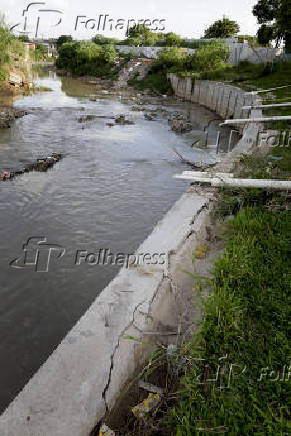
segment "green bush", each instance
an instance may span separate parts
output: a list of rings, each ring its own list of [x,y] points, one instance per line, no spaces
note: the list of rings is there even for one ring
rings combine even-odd
[[[202,46],[197,49],[195,53],[188,58],[188,63],[191,69],[197,72],[212,71],[219,69],[223,69],[227,65],[229,57],[229,48],[226,44],[219,42],[212,42]]]
[[[180,69],[184,69],[185,64],[187,59],[187,55],[179,48],[175,47],[171,47],[169,48],[165,48],[159,52],[158,57],[154,64],[154,69],[157,70],[161,69],[165,69],[169,70],[174,68],[178,70]]]
[[[92,37],[92,42],[93,42],[98,45],[106,45],[110,44],[114,45],[115,44],[119,44],[120,42],[121,41],[115,38],[105,37],[103,35],[97,34],[93,39]]]
[[[35,50],[32,54],[33,59],[37,62],[43,61],[47,60],[48,56],[48,50],[46,46],[42,44],[36,44]]]
[[[11,34],[11,33],[3,22],[0,26],[0,65],[11,62],[14,59],[12,58],[21,57],[24,55],[24,47],[22,42],[17,38]]]
[[[15,62],[15,60],[19,61],[24,55],[24,46],[22,42],[17,37],[13,36],[3,21],[0,20],[0,83],[7,80],[8,76],[9,76],[7,67]]]
[[[105,45],[98,45],[92,42],[82,41],[83,42],[64,43],[59,50],[59,56],[57,60],[57,67],[66,69],[76,75],[93,75],[102,76],[110,73],[110,71],[114,63],[114,59],[117,57],[117,53],[113,45],[109,44]]]

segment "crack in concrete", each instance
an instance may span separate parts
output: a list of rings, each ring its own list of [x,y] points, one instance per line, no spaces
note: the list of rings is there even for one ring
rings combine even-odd
[[[145,303],[147,299],[145,299],[136,306],[133,312],[133,316],[132,319],[119,335],[117,343],[110,357],[110,365],[108,379],[104,389],[102,393],[102,397],[104,401],[106,412],[106,414],[109,410],[109,408],[106,399],[106,394],[110,386],[112,374],[112,372],[114,368],[114,360],[115,354],[120,344],[120,340],[128,329],[130,328],[130,326],[134,325],[135,319],[135,314],[139,307]]]

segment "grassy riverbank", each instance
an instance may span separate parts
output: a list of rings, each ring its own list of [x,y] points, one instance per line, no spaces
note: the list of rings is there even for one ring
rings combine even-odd
[[[269,190],[228,188],[220,190],[215,215],[216,238],[225,240],[225,249],[213,266],[212,280],[193,275],[193,291],[201,295],[201,318],[199,328],[194,330],[192,339],[184,342],[170,353],[166,345],[155,350],[143,373],[141,378],[164,389],[164,394],[158,409],[142,423],[132,424],[132,418],[129,426],[119,434],[130,436],[135,435],[138,427],[140,435],[147,436],[169,435],[174,436],[203,436],[222,433],[235,436],[263,435],[284,436],[291,432],[290,399],[290,353],[291,282],[290,277],[291,265],[290,250],[291,244],[290,193]],[[258,152],[250,156],[243,156],[237,175],[241,177],[258,178],[291,179],[291,160],[290,147],[274,147],[265,156]]]
[[[290,249],[291,243],[290,194],[270,189],[220,189],[218,200],[213,219],[212,241],[224,241],[224,250],[213,266],[211,279],[193,274],[193,292],[200,297],[202,314],[199,325],[194,328],[192,340],[184,340],[177,347],[175,339],[170,347],[165,343],[156,349],[139,377],[154,389],[162,389],[163,393],[157,406],[141,420],[134,419],[132,412],[132,392],[122,400],[122,411],[118,413],[118,419],[109,417],[108,422],[120,435],[133,436],[137,434],[144,436],[203,436],[222,433],[235,436],[264,435],[285,436],[291,432],[290,399],[290,321],[291,311]],[[291,179],[290,148],[275,147],[265,156],[258,152],[252,155],[243,157],[237,175],[241,177],[258,178]],[[193,264],[198,258],[196,250],[193,256]],[[116,429],[116,421],[121,426]]]
[[[190,362],[177,394],[177,405],[170,412],[171,419],[170,424],[174,434],[181,436],[204,435],[211,433],[225,433],[231,435],[280,435],[289,434],[291,429],[290,414],[290,374],[288,375],[290,360],[290,329],[288,325],[291,313],[290,257],[291,231],[290,212],[271,210],[249,206],[240,210],[233,220],[228,222],[225,228],[225,235],[228,241],[225,253],[215,264],[213,286],[212,291],[204,306],[204,313],[199,333],[187,347],[187,356]],[[217,381],[206,381],[214,377],[221,364]]]

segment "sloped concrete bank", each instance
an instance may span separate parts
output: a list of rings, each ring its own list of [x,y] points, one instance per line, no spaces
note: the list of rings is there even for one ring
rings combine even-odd
[[[192,254],[196,246],[208,236],[210,222],[210,212],[215,206],[215,190],[199,189],[191,187],[175,204],[140,247],[136,253],[165,253],[167,261],[162,265],[148,265],[146,261],[129,269],[123,268],[64,339],[55,351],[6,410],[0,418],[0,436],[87,436],[106,411],[111,409],[128,381],[144,363],[151,353],[151,347],[137,341],[129,340],[126,336],[142,339],[146,342],[154,342],[153,338],[159,337],[172,343],[179,331],[179,326],[190,305],[194,305],[194,315],[198,319],[200,314],[198,305],[193,300],[191,279],[181,272],[182,268],[190,270]],[[220,171],[230,171],[241,154],[250,151],[255,142],[259,127],[250,123],[245,129],[243,137],[237,146],[218,166]]]

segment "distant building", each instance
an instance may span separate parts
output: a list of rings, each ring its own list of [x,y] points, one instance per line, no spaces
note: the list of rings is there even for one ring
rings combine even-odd
[[[47,55],[48,57],[52,57],[57,55],[57,47],[56,40],[54,39],[33,39],[33,43],[35,44],[39,44],[43,45],[47,47]]]

